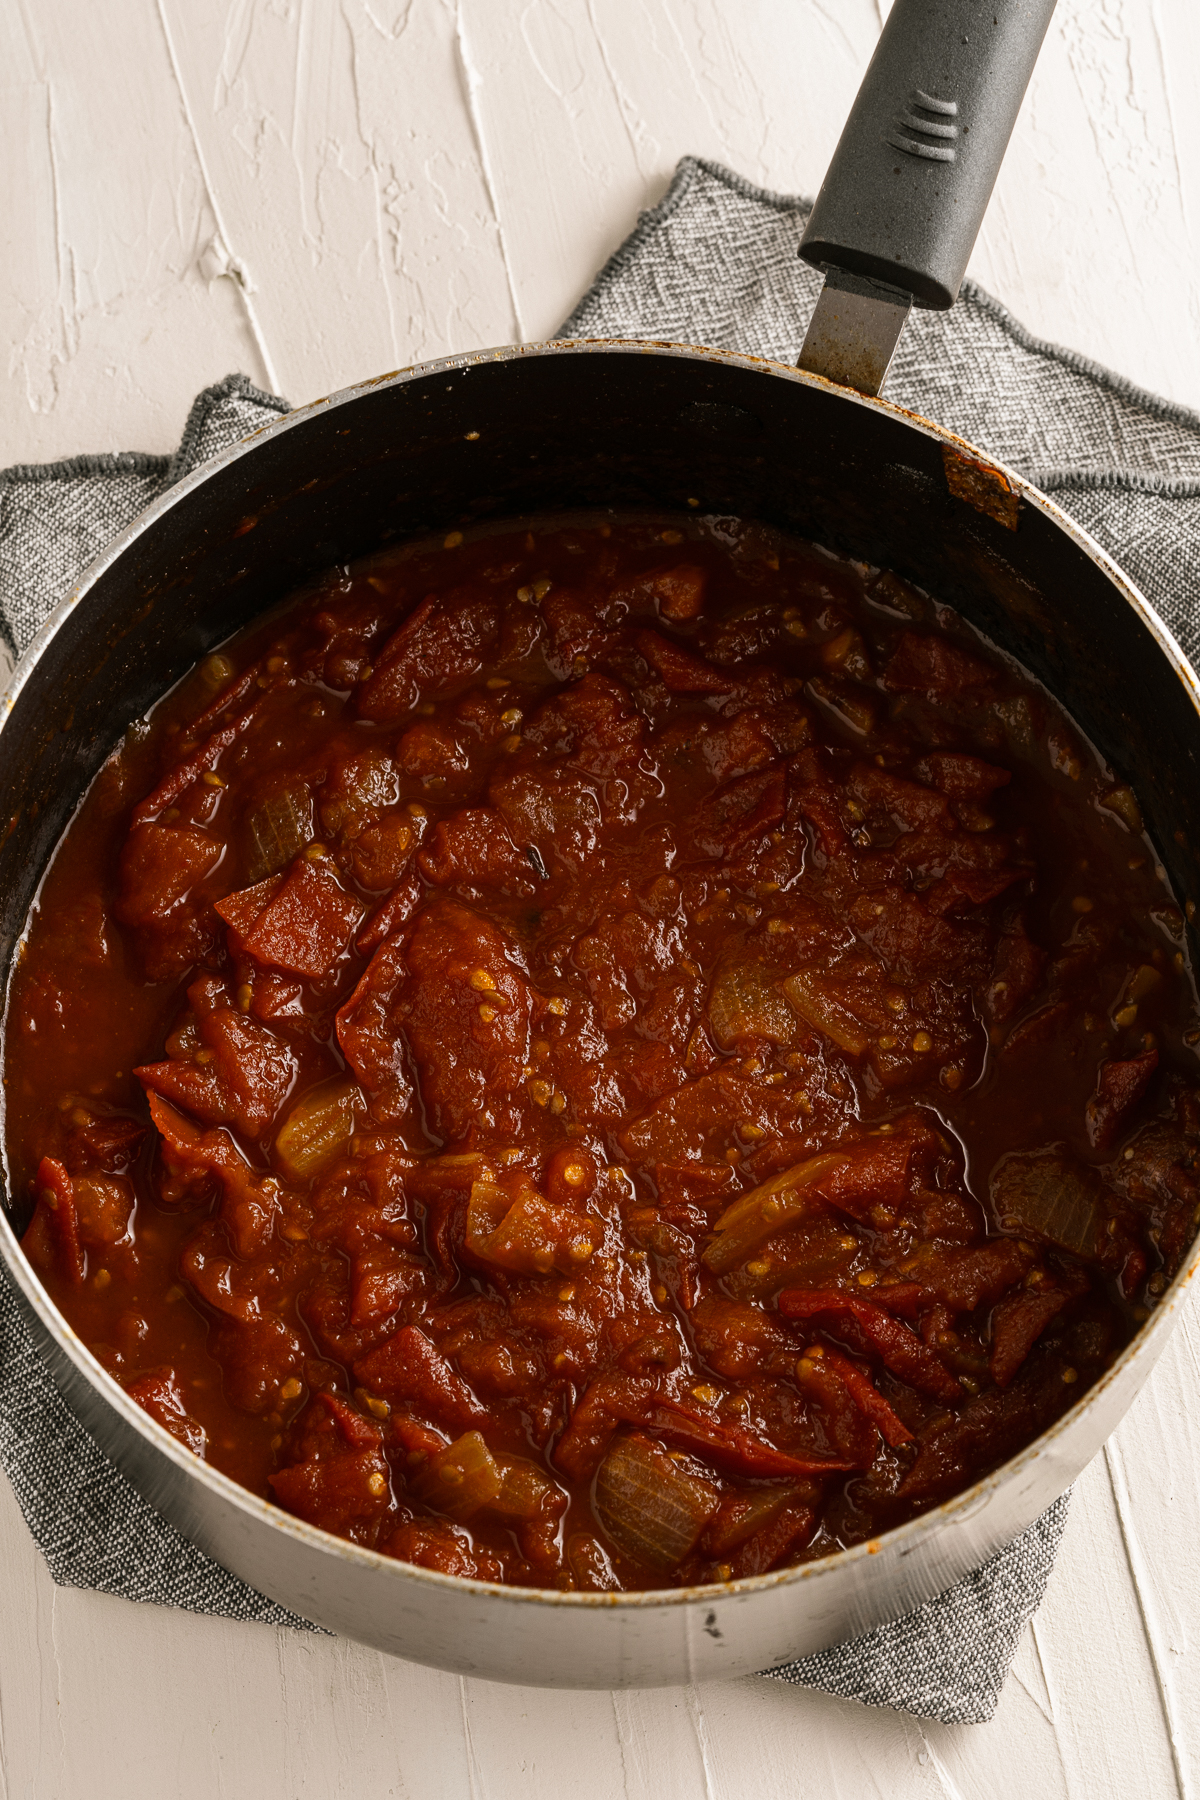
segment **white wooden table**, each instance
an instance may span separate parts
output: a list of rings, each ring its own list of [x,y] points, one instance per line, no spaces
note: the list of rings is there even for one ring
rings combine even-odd
[[[449,351],[549,334],[687,151],[723,160],[760,184],[813,193],[879,29],[880,0],[0,0],[0,331],[6,354],[0,465],[96,450],[171,450],[194,392],[235,368],[300,403],[358,378]],[[991,1725],[946,1729],[755,1679],[685,1691],[568,1695],[466,1682],[338,1642],[55,1590],[0,1479],[0,1800],[198,1800],[203,1797],[501,1800],[643,1800],[858,1800],[858,1796],[1112,1800],[1200,1792],[1200,1318],[1193,1308],[1138,1406],[1080,1483],[1060,1562]],[[971,268],[1028,325],[1183,403],[1200,406],[1200,11],[1193,0],[1062,0]]]

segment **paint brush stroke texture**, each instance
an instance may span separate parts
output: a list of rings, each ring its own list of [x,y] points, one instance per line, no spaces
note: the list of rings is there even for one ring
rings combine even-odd
[[[709,156],[778,191],[815,191],[880,25],[880,0],[568,0],[126,0],[98,10],[62,0],[7,0],[0,13],[4,151],[13,170],[0,301],[10,400],[0,421],[0,464],[134,444],[161,450],[190,395],[233,366],[298,402],[412,360],[552,331],[644,205],[659,199],[681,154]],[[1062,0],[971,268],[1037,334],[1072,344],[1156,391],[1193,404],[1200,393],[1200,120],[1183,75],[1200,60],[1200,14],[1184,0]]]

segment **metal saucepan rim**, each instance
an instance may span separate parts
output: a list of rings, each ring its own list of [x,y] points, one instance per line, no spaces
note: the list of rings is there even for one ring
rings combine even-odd
[[[249,1517],[262,1519],[312,1549],[372,1567],[379,1574],[526,1605],[610,1610],[676,1607],[810,1581],[878,1553],[883,1545],[903,1559],[944,1527],[976,1515],[1000,1487],[1031,1468],[1140,1356],[1157,1355],[1200,1264],[1200,1237],[1157,1308],[1101,1378],[1046,1431],[998,1469],[934,1509],[869,1540],[810,1563],[736,1581],[680,1589],[609,1593],[584,1593],[510,1586],[444,1574],[392,1559],[296,1519],[192,1455],[128,1396],[76,1335],[34,1274],[1,1207],[0,1248],[12,1276],[49,1335],[123,1419],[180,1469]],[[948,429],[891,402],[835,385],[826,379],[765,358],[664,341],[615,339],[563,339],[458,354],[375,377],[293,410],[203,463],[147,507],[109,544],[47,618],[16,665],[5,696],[1,730],[41,654],[95,582],[174,504],[260,445],[327,410],[346,405],[382,387],[402,386],[428,377],[463,374],[487,365],[558,355],[639,354],[709,362],[825,390],[841,401],[880,412],[999,471],[1025,501],[1068,535],[1113,584],[1151,632],[1200,715],[1200,683],[1171,632],[1138,589],[1096,541],[1028,479]]]

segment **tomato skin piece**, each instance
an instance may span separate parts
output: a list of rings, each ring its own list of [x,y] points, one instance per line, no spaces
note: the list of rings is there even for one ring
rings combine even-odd
[[[828,757],[819,749],[815,747],[804,750],[797,758],[792,770],[793,790],[799,810],[812,828],[817,850],[824,861],[840,857],[847,852],[851,839],[843,816],[839,789],[829,776]]]
[[[1152,1047],[1137,1057],[1125,1060],[1107,1059],[1100,1064],[1095,1092],[1087,1104],[1085,1118],[1089,1141],[1094,1148],[1102,1153],[1109,1153],[1123,1126],[1145,1093],[1158,1066],[1159,1054],[1156,1047]]]
[[[1001,1237],[976,1246],[940,1249],[920,1260],[910,1279],[898,1283],[882,1284],[872,1291],[873,1304],[906,1316],[938,1301],[956,1312],[971,1312],[983,1304],[993,1304],[1028,1273],[1033,1261],[1032,1254],[1011,1237]]]
[[[819,1182],[816,1191],[839,1210],[859,1220],[869,1219],[871,1209],[877,1205],[896,1206],[902,1202],[909,1188],[914,1149],[911,1138],[897,1137],[874,1140],[849,1150],[846,1161]]]
[[[205,1062],[173,1059],[133,1070],[144,1086],[210,1124],[232,1123],[253,1139],[262,1136],[275,1121],[294,1084],[297,1070],[295,1055],[286,1044],[224,1001],[197,1020],[197,1032],[211,1059]]]
[[[965,1393],[957,1379],[947,1371],[935,1352],[923,1343],[910,1328],[871,1301],[836,1290],[787,1289],[779,1295],[778,1304],[781,1315],[790,1320],[808,1320],[816,1318],[850,1319],[867,1346],[893,1374],[917,1389],[947,1403],[962,1399]]]
[[[370,957],[386,940],[399,932],[415,913],[424,893],[418,876],[410,871],[406,878],[397,883],[390,894],[368,915],[355,940],[355,947],[360,955]]]
[[[375,949],[367,969],[337,1016],[336,1027],[339,1045],[349,1065],[369,1097],[376,1117],[387,1123],[401,1120],[409,1109],[413,1093],[402,1034],[393,1026],[393,1011],[396,995],[407,974],[403,940],[388,937]]]
[[[382,944],[337,1021],[339,1042],[352,1068],[384,1119],[403,1117],[411,1092],[405,1067],[409,1055],[415,1064],[426,1114],[434,1131],[449,1145],[464,1140],[474,1128],[496,1133],[518,1129],[533,1010],[533,994],[505,936],[481,915],[450,899],[437,899],[423,907],[406,938]]]
[[[976,756],[961,753],[933,752],[924,757],[917,767],[917,772],[951,800],[986,801],[991,795],[1011,782],[1011,771],[991,764]]]
[[[565,1429],[558,1439],[552,1454],[554,1463],[575,1481],[590,1481],[620,1423],[620,1415],[609,1402],[616,1377],[599,1377],[590,1385],[574,1407]]]
[[[58,1266],[73,1287],[81,1285],[88,1271],[88,1250],[105,1253],[112,1247],[130,1242],[130,1218],[134,1208],[134,1192],[125,1176],[70,1172],[57,1158],[42,1158],[35,1180],[37,1206],[21,1241],[29,1255],[41,1267]]]
[[[187,759],[176,766],[134,810],[132,821],[134,829],[154,820],[207,771],[213,770],[219,757],[254,721],[258,706],[257,702],[214,731]]]
[[[749,1476],[808,1476],[845,1471],[856,1465],[832,1458],[791,1456],[747,1429],[704,1414],[659,1391],[651,1381],[611,1375],[596,1380],[581,1399],[554,1452],[556,1462],[575,1479],[590,1478],[620,1422],[640,1425],[653,1434],[692,1451],[723,1469]]]
[[[889,1447],[899,1448],[913,1441],[914,1434],[903,1423],[864,1372],[848,1358],[836,1350],[826,1347],[823,1360],[827,1368],[840,1380],[864,1416],[879,1432]]]
[[[126,1384],[126,1392],[143,1410],[196,1456],[203,1460],[207,1449],[207,1432],[187,1411],[184,1404],[178,1376],[174,1368],[163,1368],[140,1376]]]
[[[362,920],[364,909],[360,901],[346,892],[323,862],[302,854],[283,878],[275,877],[216,903],[214,909],[235,929],[242,951],[260,964],[316,980],[328,977]]]
[[[455,1433],[491,1424],[489,1413],[436,1349],[429,1338],[415,1326],[407,1326],[355,1364],[355,1375],[362,1385],[398,1402],[409,1403],[429,1412],[436,1421]]]
[[[729,1579],[736,1580],[766,1573],[778,1565],[787,1553],[802,1539],[810,1537],[817,1518],[817,1505],[800,1500],[784,1507],[776,1518],[732,1551],[729,1557]]]
[[[927,1310],[936,1303],[934,1295],[913,1280],[879,1285],[872,1290],[873,1302],[890,1313],[906,1318],[914,1318],[922,1311]]]
[[[715,857],[726,857],[754,840],[763,837],[783,822],[786,810],[786,775],[781,767],[741,777],[718,790],[698,808],[695,824],[696,843],[702,853]]]
[[[995,682],[995,672],[988,666],[946,639],[930,634],[904,632],[883,673],[883,684],[894,691],[923,693],[933,696],[950,696],[972,691]]]
[[[677,644],[649,629],[634,633],[638,649],[671,692],[691,694],[729,694],[740,685],[737,675],[716,668]]]
[[[942,834],[955,832],[957,825],[956,817],[946,797],[936,790],[869,763],[856,765],[847,784],[847,791],[865,812],[877,811],[888,815],[901,826],[902,835],[926,831]]]
[[[82,1284],[86,1271],[86,1256],[80,1241],[78,1217],[71,1179],[63,1165],[54,1158],[44,1157],[38,1167],[36,1178],[38,1201],[34,1217],[26,1232],[26,1238],[52,1248],[67,1279],[76,1287]]]
[[[1038,988],[1048,957],[1028,936],[1023,920],[1019,917],[1008,925],[998,941],[991,979],[985,992],[984,1003],[989,1022],[1002,1023],[1017,1014]]]
[[[457,680],[478,672],[495,644],[500,629],[500,613],[492,596],[482,597],[465,590],[453,590],[445,596],[429,595],[414,609],[380,651],[370,676],[359,685],[356,707],[361,718],[382,724],[398,722],[413,707],[421,691],[437,691]]]
[[[990,1323],[992,1341],[989,1362],[990,1372],[998,1389],[1007,1389],[1021,1368],[1037,1340],[1048,1326],[1071,1301],[1088,1290],[1086,1278],[1076,1271],[1070,1271],[1054,1284],[1031,1289],[1022,1288],[1004,1297],[993,1310]]]
[[[147,1095],[152,1118],[172,1160],[188,1169],[211,1172],[221,1183],[224,1195],[221,1215],[237,1256],[251,1258],[268,1245],[281,1210],[277,1189],[256,1176],[226,1130],[214,1129],[204,1132],[167,1102],[161,1095],[152,1091]]]
[[[541,704],[524,726],[525,741],[547,754],[566,759],[565,766],[570,771],[605,783],[618,778],[633,786],[642,770],[646,736],[645,720],[635,706],[628,688],[620,681],[593,671],[567,684]]]
[[[392,1411],[388,1426],[389,1448],[401,1454],[415,1466],[438,1455],[449,1446],[449,1437],[402,1411]]]
[[[634,1415],[634,1422],[642,1423],[665,1439],[706,1457],[720,1468],[749,1476],[810,1476],[843,1472],[854,1465],[832,1458],[795,1456],[782,1452],[747,1429],[705,1417],[674,1399],[640,1404]]]

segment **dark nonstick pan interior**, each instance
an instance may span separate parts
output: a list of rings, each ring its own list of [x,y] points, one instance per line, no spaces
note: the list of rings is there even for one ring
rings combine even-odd
[[[36,661],[20,676],[0,738],[0,784],[21,797],[0,844],[0,955],[6,973],[45,864],[80,795],[125,729],[203,653],[315,572],[413,534],[577,507],[650,508],[755,517],[900,574],[956,608],[1045,683],[1139,796],[1149,831],[1181,901],[1195,888],[1195,843],[1200,840],[1200,725],[1190,676],[1107,571],[1048,507],[1022,502],[1015,531],[949,491],[942,437],[904,414],[769,364],[705,351],[602,344],[505,351],[380,380],[295,415],[191,478],[129,531],[48,626]]]

